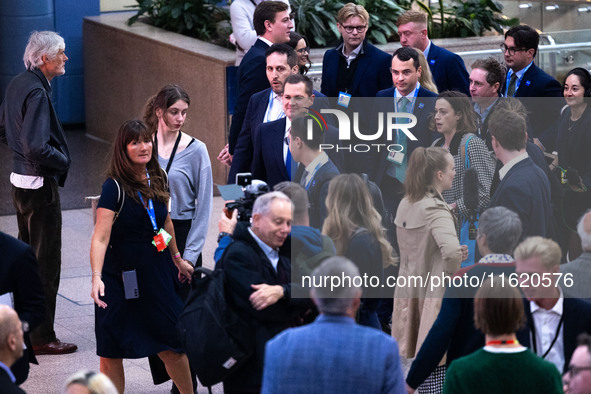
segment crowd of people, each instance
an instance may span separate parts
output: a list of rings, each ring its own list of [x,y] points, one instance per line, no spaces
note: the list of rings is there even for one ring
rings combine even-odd
[[[438,393],[524,392],[591,394],[591,180],[591,127],[586,97],[591,96],[591,73],[580,66],[568,72],[562,84],[535,65],[540,34],[525,24],[508,29],[502,47],[504,65],[493,58],[475,60],[469,73],[460,57],[429,40],[426,13],[411,10],[403,13],[397,23],[401,46],[390,56],[367,41],[370,17],[362,5],[347,3],[336,15],[342,43],[324,54],[320,92],[306,74],[310,66],[308,39],[294,32],[288,1],[234,1],[231,10],[240,63],[237,74],[237,101],[226,147],[217,156],[229,169],[228,183],[235,183],[237,174],[248,172],[274,189],[255,198],[250,218],[238,218],[237,211],[221,213],[215,269],[223,271],[226,303],[247,326],[253,353],[223,382],[225,393],[331,392]],[[180,85],[168,84],[146,101],[143,119],[125,121],[116,134],[97,211],[90,252],[97,352],[101,373],[83,371],[71,377],[63,390],[90,389],[93,381],[107,392],[125,392],[124,358],[149,358],[154,383],[173,380],[172,392],[195,393],[198,372],[189,361],[176,326],[191,289],[195,268],[207,264],[202,257],[213,199],[212,171],[207,146],[183,129],[191,99]],[[36,354],[64,354],[76,351],[76,345],[60,342],[53,329],[61,260],[61,211],[57,186],[64,186],[70,163],[68,145],[50,98],[51,80],[65,73],[65,41],[54,32],[33,32],[25,51],[26,71],[12,79],[0,108],[0,139],[13,151],[14,170],[10,177],[21,242],[0,232],[0,305],[0,331],[0,391],[18,393]],[[369,141],[358,128],[378,126],[366,118],[369,98],[370,116],[382,111],[409,121],[376,136],[377,145],[397,147],[363,151],[340,149],[343,116],[358,120],[349,142]],[[343,281],[329,289],[326,279],[370,277],[370,284]],[[424,280],[431,285],[390,285],[391,278]]]

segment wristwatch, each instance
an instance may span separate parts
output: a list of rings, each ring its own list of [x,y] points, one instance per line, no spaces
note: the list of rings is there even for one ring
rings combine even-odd
[[[228,236],[232,237],[232,234],[225,232],[220,232],[218,236],[217,242],[219,243],[223,237]]]

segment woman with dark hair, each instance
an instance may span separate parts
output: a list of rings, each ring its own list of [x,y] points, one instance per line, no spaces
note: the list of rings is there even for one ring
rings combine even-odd
[[[516,332],[526,323],[522,295],[518,288],[511,286],[500,286],[487,279],[476,293],[474,300],[474,326],[485,334],[486,345],[480,350],[452,362],[447,370],[443,393],[485,394],[490,393],[562,393],[561,376],[555,365],[540,358],[518,342]]]
[[[145,107],[144,119],[153,137],[155,150],[159,164],[167,172],[171,197],[170,214],[175,230],[177,246],[183,258],[195,266],[202,266],[202,261],[201,255],[207,233],[208,225],[212,207],[213,187],[211,164],[205,143],[185,133],[181,129],[185,122],[190,102],[189,96],[183,88],[178,85],[171,84],[163,87],[158,94],[149,99]]]
[[[192,265],[182,259],[176,245],[173,225],[167,210],[168,196],[166,177],[153,153],[151,134],[142,121],[126,121],[119,130],[112,151],[112,156],[98,206],[96,223],[91,243],[90,257],[92,273],[92,287],[91,296],[95,303],[95,330],[97,345],[97,353],[100,357],[100,370],[110,378],[120,392],[124,391],[125,382],[122,358],[142,358],[157,354],[163,361],[170,376],[182,393],[192,393],[192,387],[188,361],[186,355],[182,353],[180,341],[176,334],[176,324],[183,305],[180,298],[176,293],[173,275],[177,274],[181,281],[190,280],[193,270]]]
[[[588,98],[591,94],[591,75],[585,68],[575,68],[567,73],[564,83],[563,95],[568,106],[563,110],[557,127],[558,133],[556,141],[558,156],[558,166],[556,170],[562,182],[565,192],[561,209],[562,223],[567,229],[568,235],[566,252],[571,261],[582,254],[581,241],[576,230],[578,220],[591,206],[591,161],[588,156],[591,151],[591,109],[588,105]]]
[[[296,51],[298,58],[299,74],[306,74],[311,66],[311,63],[309,59],[310,47],[308,41],[305,37],[294,31],[290,31],[290,40],[287,44],[290,46]]]
[[[451,91],[445,91],[439,95],[436,101],[434,114],[431,120],[431,127],[443,136],[434,141],[433,146],[443,147],[451,153],[454,159],[456,174],[453,180],[451,189],[445,191],[441,194],[445,200],[452,208],[457,218],[457,231],[459,238],[462,224],[470,217],[470,213],[464,202],[464,175],[468,168],[475,168],[478,179],[478,190],[472,191],[478,195],[478,202],[477,211],[482,212],[487,206],[490,199],[490,188],[494,172],[495,164],[484,141],[474,134],[477,128],[477,116],[468,97],[462,93]],[[463,266],[474,264],[474,244],[472,244],[469,257],[463,264]]]
[[[400,252],[400,265],[399,278],[419,278],[419,282],[400,284],[395,293],[392,320],[392,335],[398,342],[401,357],[414,358],[438,315],[445,286],[438,286],[431,288],[427,285],[421,285],[421,280],[428,281],[430,277],[452,276],[460,267],[460,262],[468,256],[467,248],[460,246],[455,229],[455,218],[449,206],[442,197],[442,193],[450,188],[455,175],[453,158],[446,150],[438,147],[418,147],[412,153],[409,160],[404,186],[405,194],[398,208],[395,221]],[[445,372],[444,359],[425,382],[419,388],[420,392],[440,392]]]
[[[323,225],[322,233],[328,236],[333,240],[337,254],[347,257],[357,265],[362,275],[379,278],[379,283],[383,283],[383,268],[395,264],[392,248],[385,234],[385,229],[381,223],[381,216],[374,207],[370,193],[367,186],[360,176],[356,174],[343,174],[335,177],[330,181],[326,201],[326,205],[328,213]],[[381,329],[376,310],[381,297],[381,289],[366,287],[359,312],[359,324]]]

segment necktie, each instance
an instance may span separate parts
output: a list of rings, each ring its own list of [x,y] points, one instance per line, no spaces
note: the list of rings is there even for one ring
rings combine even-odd
[[[406,113],[410,113],[409,109],[409,105],[410,101],[408,98],[404,97],[403,97],[399,99],[398,103],[400,112]]]
[[[287,153],[285,163],[286,168],[289,178],[290,180],[291,178],[291,166],[292,158],[291,153],[289,147],[289,141],[288,137],[284,137],[284,142],[287,146]]]
[[[515,94],[517,77],[516,73],[513,73],[511,76],[510,81],[507,92],[507,97],[513,97]]]
[[[300,185],[305,188],[306,184],[306,180],[308,175],[308,171],[306,170],[304,170],[301,177],[300,181]]]

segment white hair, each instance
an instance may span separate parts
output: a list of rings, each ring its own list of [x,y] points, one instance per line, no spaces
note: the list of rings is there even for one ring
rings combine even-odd
[[[584,220],[587,215],[591,214],[591,210],[588,210],[580,219],[578,223],[577,230],[578,234],[580,237],[583,251],[591,251],[591,233],[585,231],[584,224]]]
[[[32,70],[39,67],[43,64],[43,55],[46,55],[50,59],[55,58],[60,50],[65,50],[65,42],[63,38],[55,32],[49,31],[33,31],[30,36],[23,58],[24,63],[27,70]]]
[[[278,191],[274,191],[262,195],[257,198],[254,203],[252,211],[253,215],[257,214],[264,215],[268,214],[270,211],[270,207],[273,200],[277,199],[282,200],[288,202],[291,206],[291,201],[289,197],[283,193]]]
[[[87,388],[91,394],[118,394],[118,391],[110,379],[102,373],[91,371],[83,370],[75,373],[68,378],[64,386],[63,393],[67,394],[69,386],[75,384],[81,385]]]

